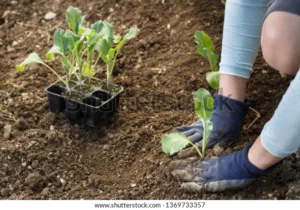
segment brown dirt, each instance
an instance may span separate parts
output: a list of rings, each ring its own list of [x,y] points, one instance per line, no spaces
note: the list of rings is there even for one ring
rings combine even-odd
[[[208,63],[196,53],[193,35],[196,30],[204,30],[213,37],[217,47],[217,51],[220,52],[224,7],[219,0],[173,0],[166,0],[164,5],[161,0],[142,1],[134,0],[87,1],[71,0],[63,1],[21,0],[16,4],[0,2],[0,15],[9,12],[5,18],[0,20],[0,81],[1,89],[10,95],[1,94],[1,102],[18,120],[17,124],[1,119],[0,130],[2,134],[4,125],[9,123],[13,125],[10,138],[6,141],[0,134],[0,198],[5,199],[179,199],[286,199],[287,183],[298,178],[299,167],[296,155],[287,159],[284,166],[242,190],[217,193],[190,194],[179,190],[179,183],[170,176],[167,164],[172,160],[161,152],[160,142],[161,135],[180,125],[192,123],[196,119],[193,112],[192,93],[200,87],[208,88],[204,75],[209,69]],[[42,55],[52,46],[52,35],[58,26],[65,28],[64,13],[69,5],[80,7],[90,24],[100,19],[106,19],[115,25],[117,32],[123,32],[127,28],[136,24],[140,30],[138,38],[128,43],[118,61],[115,82],[126,88],[121,99],[121,108],[115,120],[92,129],[84,126],[68,122],[63,115],[55,118],[48,110],[47,97],[43,89],[56,80],[47,70],[34,64],[25,73],[17,73],[13,66],[30,52],[35,51]],[[250,81],[247,96],[255,102],[254,108],[260,112],[262,117],[249,131],[244,130],[234,146],[234,150],[240,148],[247,143],[254,141],[266,121],[270,119],[283,94],[292,78],[282,79],[278,73],[267,66],[260,55],[255,66],[255,70]],[[57,17],[48,21],[42,19],[49,10],[57,13]],[[23,87],[19,88],[1,85],[6,82],[15,83]],[[100,69],[97,78],[105,78],[105,73]],[[250,113],[245,123],[249,124],[254,115]],[[49,64],[59,69],[61,68],[56,62]],[[232,148],[225,151],[232,152]]]

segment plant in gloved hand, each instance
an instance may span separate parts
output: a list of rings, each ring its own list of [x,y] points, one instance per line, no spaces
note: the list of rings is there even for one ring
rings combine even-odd
[[[194,95],[194,102],[195,112],[197,116],[203,125],[203,132],[202,151],[199,150],[197,146],[190,141],[184,134],[180,133],[175,133],[167,134],[163,136],[161,141],[162,149],[164,153],[172,155],[187,147],[188,144],[191,144],[197,151],[200,157],[204,158],[205,154],[205,151],[208,139],[212,130],[213,123],[211,121],[211,116],[212,118],[214,100],[210,93],[206,89],[200,88]]]
[[[202,56],[208,60],[211,68],[211,71],[206,73],[206,79],[209,84],[213,89],[217,90],[219,88],[220,72],[219,74],[218,61],[219,57],[218,55],[214,53],[214,48],[215,48],[212,40],[209,35],[208,35],[203,31],[196,31],[194,37],[195,37],[195,41],[197,45],[197,52]]]

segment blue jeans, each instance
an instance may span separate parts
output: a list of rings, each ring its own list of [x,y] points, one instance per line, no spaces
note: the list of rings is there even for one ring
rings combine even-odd
[[[260,45],[260,40],[262,27],[268,8],[269,0],[226,0],[225,20],[223,33],[222,52],[220,66],[220,72],[223,74],[233,75],[245,78],[249,78],[252,72],[252,68]],[[261,135],[262,142],[265,148],[273,155],[279,157],[285,157],[295,152],[300,146],[300,75],[299,71],[294,80],[283,97],[272,119],[265,125]]]

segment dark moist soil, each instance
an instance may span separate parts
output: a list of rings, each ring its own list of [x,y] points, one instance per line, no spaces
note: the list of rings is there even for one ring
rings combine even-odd
[[[84,93],[73,91],[69,91],[71,92],[65,91],[67,92],[63,92],[62,95],[64,97],[71,100],[79,102],[82,102],[86,96]]]
[[[1,119],[0,132],[4,132],[4,124],[13,125],[9,139],[4,139],[2,133],[0,137],[0,186],[2,199],[226,199],[286,199],[288,187],[299,178],[299,157],[294,155],[287,159],[285,163],[268,176],[263,177],[241,190],[218,193],[186,193],[179,188],[180,183],[171,176],[168,168],[169,162],[173,159],[163,154],[160,144],[161,136],[175,127],[191,123],[196,120],[193,110],[192,93],[201,87],[208,88],[205,79],[205,73],[210,70],[208,63],[196,53],[193,35],[196,30],[204,30],[211,35],[216,44],[217,52],[220,53],[224,7],[219,0],[162,0],[140,1],[135,0],[85,1],[74,0],[70,1],[21,0],[16,3],[12,1],[1,2],[0,15],[5,14],[5,18],[0,20],[0,67],[1,102],[5,111],[11,113],[18,119],[17,123]],[[44,68],[34,64],[23,73],[16,72],[13,67],[33,50],[43,56],[53,44],[52,35],[58,27],[66,28],[65,11],[69,5],[80,7],[86,15],[86,20],[90,24],[100,19],[106,19],[114,25],[117,33],[124,33],[132,26],[137,25],[140,30],[138,37],[127,44],[122,51],[116,66],[114,82],[124,87],[125,91],[122,95],[118,117],[108,123],[103,124],[96,128],[90,128],[67,121],[63,115],[55,117],[48,111],[47,96],[43,90],[57,78]],[[267,66],[261,55],[259,54],[246,96],[255,101],[254,108],[259,111],[262,117],[248,130],[243,130],[233,147],[226,149],[226,153],[232,152],[255,140],[265,124],[271,117],[292,78],[281,78],[278,72]],[[51,20],[43,20],[44,15],[50,11],[56,12],[57,16]],[[99,66],[97,77],[101,79],[105,78],[104,68]],[[255,116],[251,111],[244,125],[248,125]],[[1,85],[6,82],[17,83],[21,88]],[[58,61],[48,64],[57,69],[62,69]],[[209,149],[208,156],[214,156]]]

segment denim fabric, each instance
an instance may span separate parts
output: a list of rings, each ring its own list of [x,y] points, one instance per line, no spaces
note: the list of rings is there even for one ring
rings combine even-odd
[[[221,60],[220,65],[220,73],[225,74],[233,75],[245,78],[249,78],[252,72],[252,68],[260,45],[261,32],[263,24],[268,7],[269,0],[226,0],[225,18],[223,36]]]

